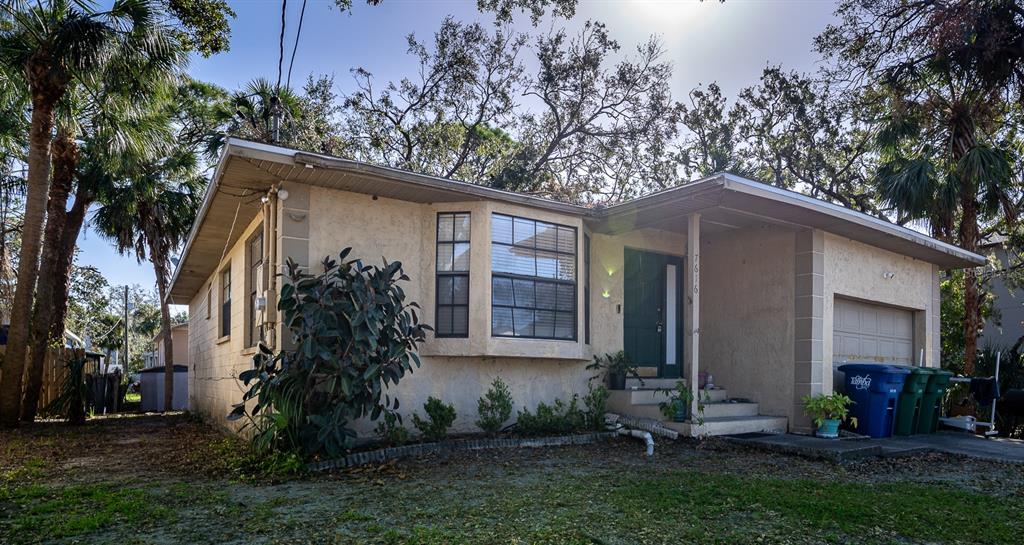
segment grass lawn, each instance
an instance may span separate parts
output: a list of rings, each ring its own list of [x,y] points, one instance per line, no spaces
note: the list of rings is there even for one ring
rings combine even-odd
[[[845,466],[736,449],[720,443],[658,442],[654,458],[643,457],[641,444],[628,439],[594,446],[482,453],[446,458],[429,458],[323,476],[305,476],[274,482],[242,478],[235,443],[182,416],[100,420],[76,430],[53,425],[0,434],[0,543],[74,542],[79,543],[794,543],[1020,543],[1024,532],[1024,468],[931,454],[912,460],[877,460]]]

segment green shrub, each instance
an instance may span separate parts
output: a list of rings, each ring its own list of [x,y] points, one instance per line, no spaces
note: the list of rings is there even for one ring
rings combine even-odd
[[[428,441],[438,441],[445,438],[448,430],[456,418],[456,412],[454,406],[449,404],[444,404],[441,400],[431,396],[424,405],[424,409],[428,418],[427,420],[422,419],[416,414],[413,415],[414,426],[419,430]]]
[[[375,432],[381,439],[385,443],[392,446],[400,446],[409,441],[409,431],[402,425],[401,416],[395,412],[388,412],[383,415],[384,417],[375,428]]]
[[[479,419],[476,423],[479,428],[488,433],[493,434],[499,432],[507,420],[511,417],[513,405],[511,394],[507,386],[500,378],[495,378],[485,395],[478,400],[478,411]]]
[[[419,323],[415,310],[419,305],[405,302],[405,293],[399,283],[408,280],[399,262],[384,262],[383,267],[365,266],[358,260],[345,260],[351,249],[347,248],[340,253],[339,262],[329,258],[322,260],[323,273],[314,276],[304,273],[291,258],[286,264],[288,281],[282,286],[279,304],[283,323],[291,333],[295,349],[273,353],[262,343],[252,369],[242,372],[239,377],[248,388],[229,416],[229,421],[246,417],[253,430],[253,444],[258,452],[297,452],[306,457],[318,456],[335,457],[351,447],[357,434],[351,424],[368,416],[373,420],[398,408],[383,392],[421,364],[415,352],[430,328]]]
[[[588,393],[584,398],[584,404],[586,408],[586,417],[589,428],[595,431],[603,431],[605,428],[605,414],[607,411],[607,400],[609,396],[608,389],[603,385],[599,385],[595,388],[592,384],[588,384]]]
[[[517,420],[517,430],[525,435],[562,434],[571,433],[587,429],[587,415],[578,408],[578,396],[575,394],[568,405],[558,398],[550,406],[542,402],[537,405],[534,414],[526,408],[519,412]]]

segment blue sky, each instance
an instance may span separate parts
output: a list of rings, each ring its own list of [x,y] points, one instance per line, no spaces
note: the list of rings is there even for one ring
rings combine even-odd
[[[603,21],[626,53],[653,34],[661,38],[674,68],[673,91],[678,100],[699,84],[718,82],[726,96],[734,96],[741,88],[755,83],[764,67],[773,64],[807,72],[816,70],[817,55],[811,50],[811,39],[833,20],[834,2],[821,0],[728,0],[724,2],[679,0],[581,0],[575,19],[556,22],[573,30],[589,19]],[[349,69],[360,66],[372,72],[378,81],[397,79],[411,72],[415,64],[406,53],[405,36],[412,32],[428,41],[447,14],[464,21],[491,19],[476,12],[476,0],[385,0],[376,8],[356,0],[352,14],[340,15],[330,0],[308,0],[302,33],[292,75],[293,86],[300,86],[309,74],[334,74],[337,94],[343,95],[352,89]],[[276,79],[281,2],[274,0],[230,1],[238,16],[232,23],[231,51],[209,59],[194,58],[189,69],[192,76],[232,90],[258,76]],[[152,288],[155,278],[148,263],[138,264],[134,258],[118,256],[111,246],[87,229],[79,239],[79,264],[96,266],[113,285],[136,284]],[[288,0],[286,54],[290,54],[302,0]],[[528,19],[518,18],[515,25],[523,30],[531,29]],[[551,21],[543,21],[538,29],[550,29]]]

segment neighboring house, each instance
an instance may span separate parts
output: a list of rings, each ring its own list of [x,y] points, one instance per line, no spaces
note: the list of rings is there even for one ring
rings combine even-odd
[[[999,320],[991,319],[986,321],[982,336],[979,340],[979,346],[984,347],[988,346],[1005,349],[1014,345],[1024,334],[1024,290],[1013,288],[1007,285],[1001,276],[996,275],[991,278],[989,287],[994,299],[994,309]],[[981,252],[995,258],[998,268],[1004,268],[1012,266],[1003,238],[991,241],[980,248]]]
[[[221,423],[243,390],[234,377],[249,366],[260,337],[278,347],[284,333],[273,308],[283,280],[276,275],[288,257],[316,272],[321,259],[351,245],[353,256],[378,264],[381,257],[401,261],[411,279],[403,289],[422,306],[422,319],[437,329],[419,349],[423,365],[391,390],[406,414],[420,410],[430,394],[456,405],[455,431],[472,431],[479,398],[496,375],[509,384],[518,409],[586,392],[591,357],[624,349],[647,377],[646,390],[619,392],[609,401],[615,410],[644,416],[657,406],[653,387],[710,372],[721,389],[712,399],[743,398],[747,403],[708,403],[702,428],[685,424],[681,430],[690,434],[810,428],[801,400],[804,395],[834,391],[833,366],[845,360],[939,363],[939,271],[983,264],[984,258],[913,231],[828,203],[725,173],[606,208],[589,208],[276,146],[229,139],[172,282],[171,303],[190,305],[190,409]]]
[[[189,349],[188,345],[189,329],[189,325],[187,322],[171,326],[171,331],[172,347],[175,365],[183,365],[187,366],[189,361]],[[157,333],[153,340],[155,352],[143,354],[147,362],[147,367],[154,366],[164,366],[166,361],[165,354],[165,349],[162,331]],[[149,359],[145,357],[152,354]]]

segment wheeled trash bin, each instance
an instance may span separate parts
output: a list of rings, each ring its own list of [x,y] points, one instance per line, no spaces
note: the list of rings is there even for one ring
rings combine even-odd
[[[877,438],[892,436],[899,397],[903,389],[905,380],[910,371],[904,367],[884,364],[850,363],[839,366],[839,371],[844,372],[846,394],[855,403],[850,409],[850,415],[858,419],[855,432]]]

